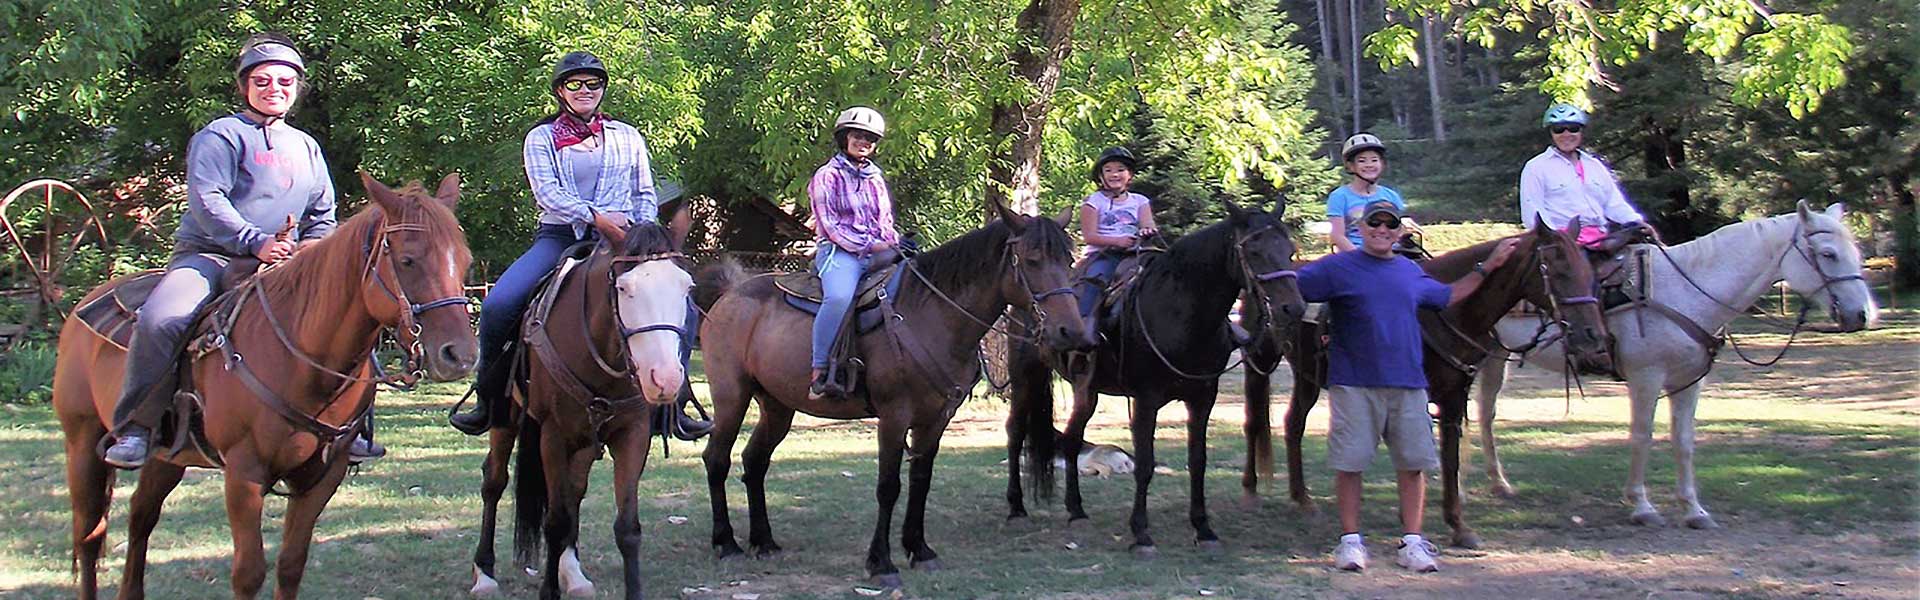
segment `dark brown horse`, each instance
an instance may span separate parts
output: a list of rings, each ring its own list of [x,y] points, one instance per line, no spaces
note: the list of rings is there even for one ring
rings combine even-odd
[[[867,401],[808,399],[810,315],[788,307],[770,277],[756,277],[734,285],[711,309],[702,329],[716,427],[704,453],[714,524],[712,543],[719,559],[741,555],[728,514],[725,480],[731,470],[731,453],[751,400],[758,399],[761,417],[743,454],[751,526],[748,541],[756,558],[779,554],[768,519],[764,484],[772,453],[788,431],[796,411],[831,419],[879,418],[878,513],[866,560],[866,571],[880,586],[897,587],[902,584],[888,544],[904,452],[911,452],[910,492],[901,540],[914,568],[939,569],[937,555],[924,539],[923,521],[933,466],[944,430],[979,373],[978,345],[990,325],[1010,305],[1037,309],[1047,342],[1068,348],[1084,335],[1070,291],[1072,242],[1060,222],[1015,214],[999,206],[1000,219],[926,253],[901,268],[908,269],[895,302],[899,321],[855,340],[866,363]]]
[[[343,224],[333,234],[211,304],[189,339],[214,340],[184,368],[202,399],[208,454],[191,445],[175,455],[162,451],[143,467],[130,507],[127,561],[120,598],[143,598],[147,543],[164,501],[189,467],[221,467],[225,481],[225,500],[233,540],[232,589],[235,598],[252,598],[261,590],[266,573],[260,523],[264,493],[278,481],[291,490],[277,569],[276,598],[297,598],[315,522],[347,471],[346,448],[373,399],[369,358],[382,329],[392,329],[426,376],[445,382],[463,377],[473,369],[478,349],[461,286],[471,258],[453,210],[458,197],[458,177],[449,174],[432,197],[416,183],[397,192],[361,174],[374,204]],[[62,326],[52,400],[65,435],[79,597],[95,598],[97,563],[104,539],[115,472],[95,453],[120,392],[126,350],[87,326],[79,317]],[[88,295],[88,301],[112,291],[127,278],[106,283]]]
[[[1207,429],[1219,382],[1234,347],[1226,326],[1230,306],[1243,295],[1261,337],[1289,337],[1305,310],[1292,270],[1295,245],[1278,211],[1243,210],[1229,203],[1227,219],[1189,234],[1145,264],[1135,287],[1116,307],[1118,318],[1103,319],[1102,342],[1094,352],[1090,370],[1073,374],[1074,407],[1065,432],[1059,436],[1059,454],[1066,458],[1066,504],[1070,524],[1087,519],[1080,494],[1078,461],[1086,427],[1097,407],[1097,393],[1133,396],[1135,401],[1130,421],[1136,465],[1134,502],[1130,523],[1135,554],[1146,558],[1158,552],[1149,533],[1146,499],[1155,464],[1153,443],[1158,410],[1176,400],[1185,402],[1188,412],[1189,517],[1199,545],[1212,550],[1221,545],[1207,514],[1204,485]],[[1009,519],[1026,517],[1021,486],[1022,450],[1025,445],[1025,468],[1043,497],[1051,494],[1052,460],[1055,449],[1050,378],[1042,353],[1017,346],[1010,351],[1012,399],[1008,423]]]
[[[498,592],[494,552],[498,502],[508,483],[508,461],[517,440],[515,561],[529,566],[543,530],[547,549],[539,597],[592,596],[594,586],[581,572],[577,554],[580,508],[590,470],[603,448],[610,450],[614,461],[615,542],[623,558],[625,598],[641,598],[640,546],[641,534],[637,484],[645,469],[653,431],[652,406],[673,402],[686,378],[678,359],[686,299],[692,280],[673,260],[678,257],[665,228],[642,223],[614,244],[600,244],[585,261],[564,272],[548,303],[545,291],[533,301],[522,329],[522,344],[527,350],[526,395],[491,427],[489,451],[483,466],[483,521],[474,557],[474,596]]]
[[[1464,522],[1459,482],[1459,446],[1463,431],[1468,388],[1476,365],[1498,342],[1491,337],[1494,325],[1523,299],[1547,310],[1538,335],[1565,335],[1587,368],[1607,370],[1606,330],[1594,293],[1592,268],[1571,236],[1540,223],[1525,233],[1464,248],[1423,262],[1421,267],[1438,281],[1453,282],[1467,275],[1505,239],[1519,239],[1518,247],[1504,264],[1490,272],[1475,293],[1441,311],[1421,311],[1424,372],[1429,384],[1430,402],[1438,407],[1442,442],[1440,450],[1445,480],[1444,513],[1456,546],[1479,547],[1480,539]],[[1314,508],[1303,478],[1301,447],[1306,418],[1324,386],[1327,364],[1320,340],[1325,328],[1305,322],[1284,354],[1294,373],[1293,393],[1285,421],[1290,494],[1296,505],[1309,512]],[[1270,343],[1250,353],[1251,368],[1246,370],[1248,459],[1242,487],[1250,497],[1255,492],[1261,472],[1271,475],[1269,375],[1279,356]]]

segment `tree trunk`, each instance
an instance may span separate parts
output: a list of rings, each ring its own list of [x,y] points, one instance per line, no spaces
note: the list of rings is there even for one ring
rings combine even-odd
[[[1916,212],[1916,194],[1914,174],[1910,171],[1897,171],[1888,177],[1893,191],[1894,207],[1892,222],[1895,240],[1895,265],[1894,280],[1898,289],[1909,290],[1920,288],[1920,212]]]
[[[1360,68],[1361,56],[1359,48],[1360,43],[1359,14],[1363,7],[1360,0],[1347,0],[1347,9],[1346,14],[1349,27],[1347,54],[1349,73],[1348,89],[1352,104],[1351,108],[1352,126],[1355,132],[1364,130],[1362,122],[1362,104],[1360,92]]]
[[[1329,19],[1328,3],[1335,0],[1315,0],[1316,18],[1320,35],[1320,71],[1325,79],[1326,89],[1329,96],[1329,103],[1327,107],[1330,112],[1338,112],[1342,104],[1340,96],[1341,74],[1340,63],[1336,57],[1337,36]],[[1348,136],[1343,119],[1331,119],[1336,138],[1343,139]]]
[[[1681,170],[1685,160],[1685,142],[1678,137],[1679,127],[1670,127],[1649,118],[1643,123],[1643,156],[1648,179],[1663,187],[1666,203],[1656,215],[1648,215],[1664,241],[1670,244],[1684,243],[1700,234],[1686,176]]]
[[[1014,74],[1031,85],[1034,95],[1022,101],[997,103],[992,110],[991,130],[995,140],[1011,138],[1008,151],[990,160],[987,213],[992,214],[991,203],[1000,202],[1018,212],[1031,215],[1039,213],[1038,200],[1042,143],[1052,96],[1060,79],[1062,66],[1071,49],[1072,28],[1081,7],[1079,0],[1032,0],[1017,18],[1016,26],[1025,40],[1013,54]]]
[[[1422,35],[1426,53],[1426,74],[1433,139],[1437,142],[1445,142],[1447,138],[1443,114],[1443,103],[1440,85],[1440,79],[1444,61],[1440,51],[1440,43],[1436,37],[1435,18],[1429,17],[1422,22],[1423,31]]]

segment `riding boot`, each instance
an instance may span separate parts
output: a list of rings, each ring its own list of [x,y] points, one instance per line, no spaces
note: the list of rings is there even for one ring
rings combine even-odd
[[[149,444],[151,433],[147,427],[134,423],[126,423],[116,435],[116,442],[103,453],[103,460],[113,466],[123,469],[137,469],[143,466],[147,459],[150,451]]]
[[[1246,348],[1251,345],[1254,340],[1252,334],[1239,324],[1231,320],[1227,320],[1227,325],[1229,334],[1235,346],[1242,348]]]
[[[511,372],[509,356],[513,353],[510,347],[489,360],[483,360],[477,371],[477,378],[470,394],[474,399],[474,407],[471,411],[450,415],[449,422],[456,430],[471,436],[481,435],[491,428],[491,411],[494,397],[505,395]]]
[[[695,441],[711,432],[714,426],[710,417],[694,395],[690,386],[683,386],[675,404],[671,410],[673,418],[672,426],[669,430],[675,437],[684,441]],[[690,404],[699,415],[699,419],[688,414],[686,410]]]
[[[833,380],[826,370],[822,370],[818,375],[812,378],[810,382],[808,396],[810,400],[818,401],[823,400],[838,400],[845,399],[847,393],[845,388]]]

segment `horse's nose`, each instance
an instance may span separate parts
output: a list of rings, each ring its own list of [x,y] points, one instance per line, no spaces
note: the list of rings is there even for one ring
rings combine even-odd
[[[462,344],[450,342],[440,345],[438,355],[441,364],[461,375],[469,373],[473,370],[477,361],[477,348]]]
[[[1287,319],[1296,321],[1302,318],[1305,312],[1305,307],[1304,303],[1296,302],[1286,302],[1281,305],[1280,312]]]
[[[668,368],[656,368],[650,369],[648,379],[655,387],[657,392],[654,396],[657,402],[665,402],[670,401],[678,395],[679,389],[683,383],[684,373],[676,366]]]

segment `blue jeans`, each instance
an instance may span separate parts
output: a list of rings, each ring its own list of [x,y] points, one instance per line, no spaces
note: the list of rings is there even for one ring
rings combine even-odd
[[[217,294],[226,265],[200,254],[177,254],[169,261],[166,272],[138,313],[135,334],[131,339],[122,391],[114,412],[115,429],[130,422],[151,427],[168,406],[166,402],[148,402],[151,388],[173,372],[173,366],[198,309]]]
[[[1095,254],[1090,258],[1084,279],[1077,286],[1077,297],[1080,313],[1083,319],[1090,317],[1103,298],[1106,286],[1110,284],[1113,276],[1123,257],[1120,253],[1103,251]]]
[[[686,312],[684,320],[685,335],[681,339],[680,349],[683,372],[690,369],[691,351],[699,347],[699,342],[698,338],[701,321],[700,312],[690,296],[686,302]]]
[[[815,271],[821,279],[823,300],[813,324],[811,339],[811,368],[824,370],[829,364],[829,354],[849,310],[860,279],[869,266],[868,257],[861,257],[829,243],[815,253]]]
[[[533,244],[500,275],[482,302],[478,338],[481,354],[478,370],[477,393],[491,398],[504,397],[509,368],[498,364],[507,345],[517,339],[522,315],[542,278],[553,269],[566,248],[587,238],[576,238],[570,225],[540,224],[535,233]]]

